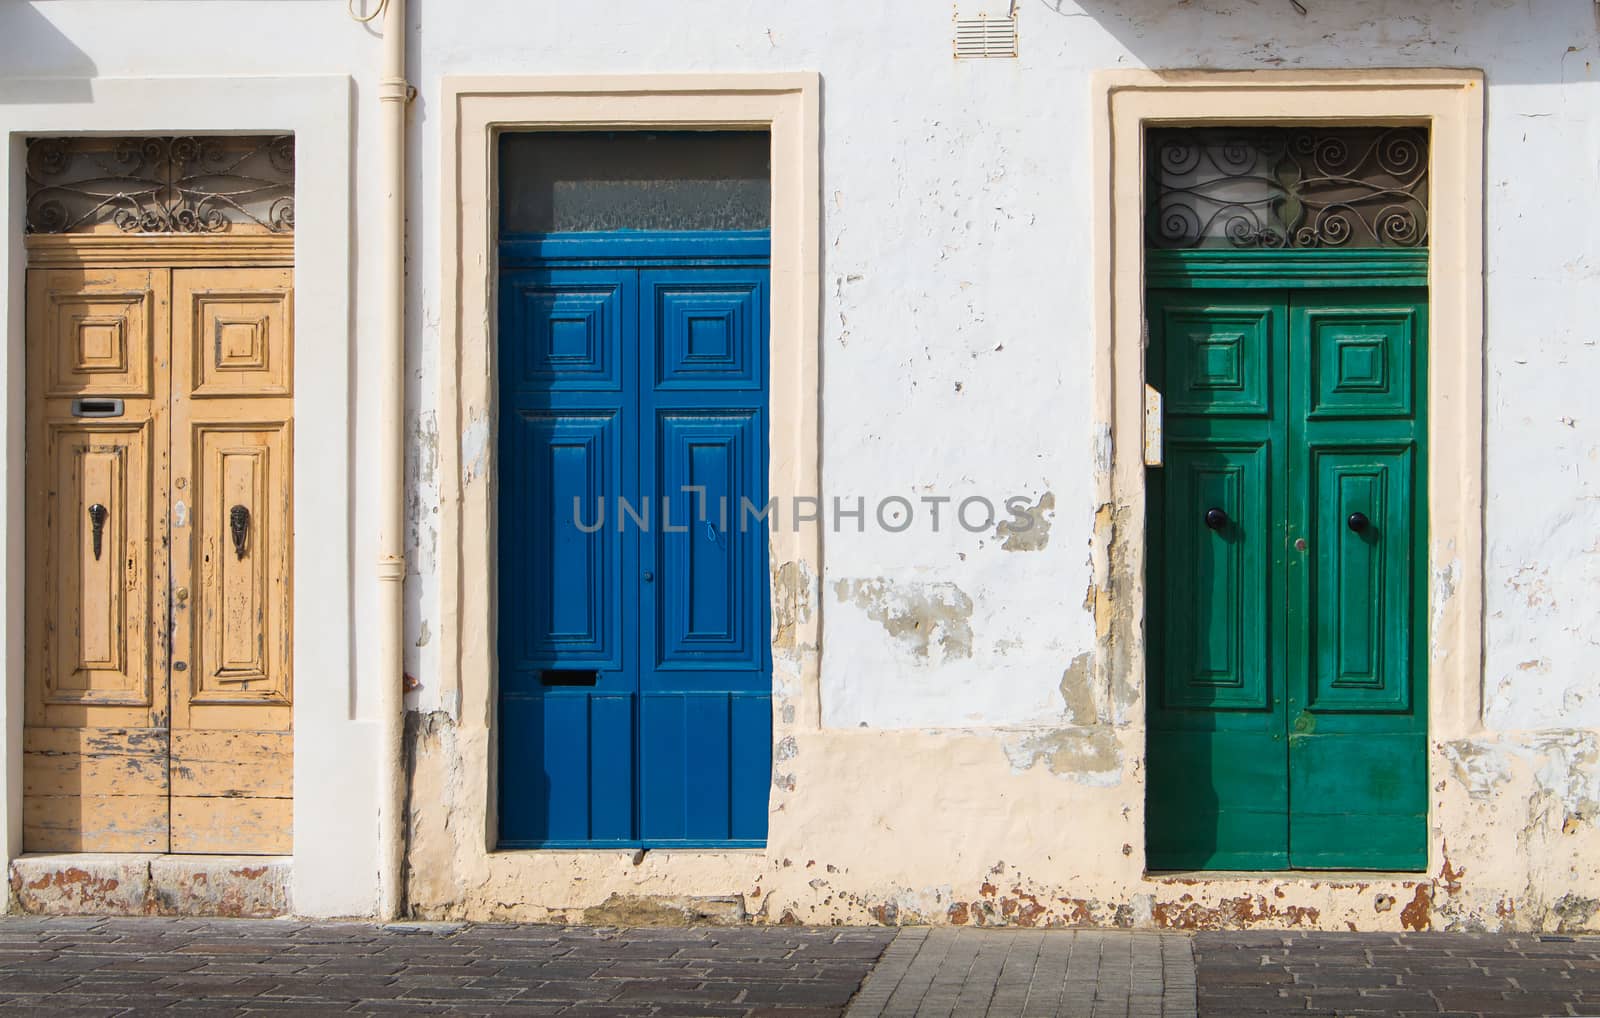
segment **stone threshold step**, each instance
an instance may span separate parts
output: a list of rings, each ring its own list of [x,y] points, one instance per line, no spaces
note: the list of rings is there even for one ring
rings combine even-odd
[[[22,855],[10,862],[8,911],[39,915],[196,916],[267,918],[291,913],[290,884],[293,859],[282,856],[233,856],[136,853],[47,853]]]

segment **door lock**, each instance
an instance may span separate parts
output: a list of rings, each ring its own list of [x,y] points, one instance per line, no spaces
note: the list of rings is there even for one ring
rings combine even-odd
[[[1316,717],[1307,711],[1303,711],[1294,719],[1293,730],[1295,734],[1306,735],[1313,734],[1316,727]]]
[[[181,586],[174,591],[175,599],[180,605],[186,603],[189,597],[189,591],[187,587]]]

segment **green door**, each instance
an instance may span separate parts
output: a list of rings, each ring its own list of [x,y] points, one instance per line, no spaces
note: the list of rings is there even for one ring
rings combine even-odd
[[[1147,858],[1151,869],[1263,869],[1302,868],[1417,870],[1426,868],[1425,497],[1426,290],[1412,288],[1286,289],[1150,290],[1147,376],[1165,397],[1164,465],[1148,471],[1149,780]]]

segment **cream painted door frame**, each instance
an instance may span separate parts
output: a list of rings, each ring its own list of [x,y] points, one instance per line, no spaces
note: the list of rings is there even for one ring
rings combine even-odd
[[[440,583],[443,618],[439,619],[441,684],[447,706],[458,703],[461,794],[469,816],[457,825],[457,856],[464,873],[480,872],[490,865],[552,866],[560,852],[489,852],[497,839],[493,807],[495,670],[493,593],[494,533],[494,340],[495,138],[502,129],[759,129],[771,132],[771,378],[769,494],[782,504],[795,495],[814,495],[818,485],[818,370],[820,226],[819,78],[810,72],[738,75],[636,75],[549,77],[445,77],[441,89],[444,148],[441,249],[444,253],[440,404],[441,438]],[[820,535],[814,526],[797,531],[774,527],[768,539],[773,581],[774,738],[818,722],[816,589],[821,565]],[[630,853],[622,852],[614,862],[628,867]],[[798,613],[792,603],[798,597],[809,607]]]
[[[1359,71],[1117,71],[1098,74],[1092,89],[1096,160],[1096,421],[1109,456],[1097,475],[1099,519],[1093,551],[1101,681],[1130,676],[1144,689],[1145,514],[1144,462],[1144,131],[1147,125],[1202,126],[1209,124],[1424,124],[1431,133],[1430,300],[1428,525],[1430,746],[1469,735],[1481,727],[1483,421],[1483,150],[1484,78],[1480,71],[1419,69]],[[1441,834],[1435,822],[1429,864],[1440,858]],[[1441,773],[1446,763],[1431,749],[1430,770]]]

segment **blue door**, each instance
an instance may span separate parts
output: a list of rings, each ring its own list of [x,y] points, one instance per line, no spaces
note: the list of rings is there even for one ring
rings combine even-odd
[[[502,242],[499,322],[499,840],[502,847],[760,845],[765,841],[771,754],[769,599],[765,516],[768,457],[768,239],[765,230],[730,233],[606,234]]]

